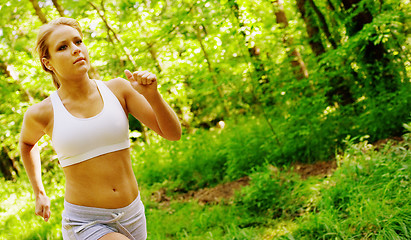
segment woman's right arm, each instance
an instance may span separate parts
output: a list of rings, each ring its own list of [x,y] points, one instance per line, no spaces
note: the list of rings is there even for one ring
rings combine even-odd
[[[46,222],[50,217],[50,201],[45,192],[41,177],[41,163],[39,149],[37,142],[44,134],[45,125],[43,119],[44,115],[41,113],[40,105],[34,105],[25,112],[19,143],[20,151],[22,160],[33,189],[36,201],[35,214],[41,216]]]

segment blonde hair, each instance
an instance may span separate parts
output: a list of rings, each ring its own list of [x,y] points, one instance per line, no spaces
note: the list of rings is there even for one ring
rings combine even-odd
[[[53,83],[57,89],[60,87],[60,83],[55,73],[47,68],[42,61],[42,58],[46,58],[49,59],[50,57],[49,51],[49,47],[47,43],[47,40],[53,31],[59,26],[64,25],[69,26],[75,29],[79,32],[81,37],[83,36],[79,23],[75,19],[63,17],[54,20],[46,24],[41,26],[38,33],[36,46],[36,50],[39,55],[40,62],[42,66],[43,70],[50,73],[52,75]]]

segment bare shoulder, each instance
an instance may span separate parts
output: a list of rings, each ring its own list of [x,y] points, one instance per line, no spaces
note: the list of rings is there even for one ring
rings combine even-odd
[[[111,91],[116,92],[122,92],[123,95],[124,93],[124,91],[129,91],[129,90],[131,86],[129,82],[129,81],[126,80],[122,78],[118,77],[105,82],[104,83],[109,87]]]
[[[50,97],[39,103],[33,105],[28,108],[24,115],[23,123],[20,138],[20,142],[27,144],[34,145],[45,133],[50,134],[50,128],[54,118],[52,105]]]
[[[146,102],[143,96],[141,95],[133,88],[128,80],[119,77],[119,78],[112,79],[104,83],[108,86],[108,87],[116,96],[122,105],[125,111],[125,112],[130,113],[130,103],[133,103],[133,105],[146,104]]]
[[[136,91],[135,91],[128,80],[118,77],[120,78],[115,78],[108,81],[104,82],[109,88],[117,97],[120,101],[125,100],[136,95],[141,95]]]
[[[25,114],[25,119],[27,120],[36,122],[41,125],[45,128],[49,125],[48,124],[53,117],[53,108],[50,97],[48,97],[42,101],[33,105],[28,108]]]

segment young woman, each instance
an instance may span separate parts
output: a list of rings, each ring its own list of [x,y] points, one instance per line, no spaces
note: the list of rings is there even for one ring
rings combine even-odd
[[[20,149],[23,162],[33,188],[36,200],[35,213],[47,221],[50,217],[50,201],[46,194],[41,177],[41,162],[37,142],[45,134],[50,136],[66,178],[66,186],[62,226],[63,239],[146,239],[147,235],[144,207],[141,201],[137,183],[131,166],[128,131],[128,113],[130,113],[144,124],[168,140],[178,140],[181,136],[181,129],[179,121],[175,113],[159,94],[157,87],[157,79],[155,75],[146,71],[124,72],[128,79],[117,78],[106,82],[90,79],[88,75],[90,61],[87,49],[82,40],[82,32],[76,19],[60,18],[41,27],[37,38],[37,48],[43,69],[51,74],[57,90],[43,101],[28,108],[25,114],[20,137]]]

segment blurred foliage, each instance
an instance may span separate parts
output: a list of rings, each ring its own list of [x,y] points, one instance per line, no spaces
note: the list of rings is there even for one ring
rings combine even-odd
[[[249,184],[238,191],[232,199],[222,199],[220,203],[200,203],[193,199],[182,200],[182,195],[172,196],[169,192],[165,195],[161,186],[149,184],[148,179],[141,177],[140,186],[142,199],[145,205],[148,226],[148,239],[283,239],[410,239],[411,214],[410,199],[411,123],[404,124],[407,133],[397,140],[387,140],[375,145],[368,143],[369,136],[345,138],[346,150],[336,155],[337,169],[328,175],[313,176],[303,179],[293,171],[293,167],[276,167],[270,164],[265,164],[251,170]],[[57,167],[47,172],[43,177],[46,189],[52,201],[50,222],[46,223],[39,217],[34,215],[34,200],[30,192],[31,187],[27,177],[24,173],[15,182],[0,180],[0,239],[61,239],[61,214],[63,210],[64,180],[62,171]],[[160,154],[159,159],[136,172],[138,176],[146,170],[151,174],[154,170],[170,170],[162,166],[168,158],[162,159]],[[184,142],[190,155],[195,154],[188,142]],[[204,134],[204,141],[214,139]],[[134,159],[134,163],[149,159]],[[202,179],[202,175],[194,175],[193,178]],[[192,164],[206,166],[193,160]],[[174,169],[184,166],[179,163]],[[159,141],[149,146],[163,143]],[[189,166],[183,171],[188,172]],[[170,172],[164,171],[163,176]],[[210,170],[207,175],[213,175]],[[153,150],[148,148],[145,152]],[[201,152],[195,156],[201,156]],[[155,196],[161,196],[161,200]]]
[[[60,224],[64,190],[64,177],[47,136],[40,141],[44,185],[52,200],[52,217],[49,225],[35,216],[30,184],[22,168],[17,146],[23,115],[27,107],[43,100],[54,90],[51,77],[42,70],[34,49],[37,30],[43,23],[33,6],[36,1],[47,22],[62,15],[75,18],[80,22],[92,61],[91,78],[106,80],[123,76],[124,69],[153,71],[159,78],[159,90],[177,113],[184,127],[184,135],[179,142],[169,142],[144,129],[136,119],[130,119],[131,137],[133,141],[132,162],[146,206],[150,239],[327,239],[342,238],[409,239],[410,211],[409,206],[409,133],[403,135],[410,128],[411,68],[411,5],[409,0],[294,0],[209,0],[112,0],[90,1],[66,0],[0,0],[0,203],[0,238],[37,239],[61,239]],[[233,202],[203,206],[193,203],[172,202],[168,207],[150,200],[151,192],[164,187],[170,195],[234,180],[246,175],[250,176],[250,185],[237,194]],[[292,162],[312,162],[337,157],[339,168],[331,178],[302,180],[287,170]],[[383,149],[377,149],[368,144],[388,137],[402,135],[405,140],[399,144],[388,142]],[[296,75],[296,60],[302,61],[308,72],[306,79]],[[283,10],[289,26],[277,22],[277,16]],[[322,44],[323,51],[318,52],[312,42]],[[304,16],[298,4],[304,4]],[[301,55],[299,59],[293,53],[294,49]],[[53,3],[59,3],[61,13]]]
[[[206,153],[205,158],[218,159],[218,165],[199,165],[194,167],[211,171],[222,164],[226,172],[215,176],[213,182],[226,178],[232,179],[251,172],[249,170],[266,162],[281,165],[296,161],[309,162],[326,159],[333,155],[347,135],[371,135],[371,141],[403,133],[402,123],[410,117],[411,84],[410,23],[411,8],[408,0],[374,1],[370,0],[290,1],[279,2],[272,0],[213,0],[209,1],[177,0],[173,1],[153,0],[130,1],[126,0],[82,1],[70,0],[40,0],[37,5],[47,22],[62,15],[78,19],[83,29],[85,43],[88,47],[92,61],[91,77],[106,80],[123,76],[124,69],[152,71],[158,75],[160,92],[176,111],[182,123],[188,142],[200,141],[189,150],[182,147],[175,153],[172,146],[169,154],[175,162],[196,162],[198,152]],[[54,90],[50,76],[42,71],[34,49],[37,30],[42,24],[39,12],[33,7],[36,1],[20,0],[12,1],[0,0],[0,90],[1,174],[8,179],[15,179],[21,168],[17,145],[23,114],[28,106],[44,99]],[[195,135],[202,129],[213,129],[221,121],[234,125],[245,118],[250,124],[231,127],[230,133],[221,139],[224,149],[217,151],[212,138],[207,143],[200,140],[206,135]],[[306,79],[295,75],[295,56],[289,53],[294,49],[299,52],[309,74]],[[41,144],[46,169],[52,168],[56,161],[47,138]],[[318,55],[313,51],[308,30],[315,27],[321,30],[314,37],[324,46],[324,53]],[[157,138],[150,133],[134,133],[133,138],[137,146],[146,145]],[[297,4],[305,3],[306,13],[316,21],[305,22]],[[276,22],[276,16],[282,10],[287,18],[288,27]],[[130,120],[131,130],[144,131],[139,122]],[[184,180],[184,165],[179,179]],[[163,151],[168,151],[169,143],[165,143]],[[325,24],[331,33],[326,36]],[[159,171],[158,181],[164,180]]]

